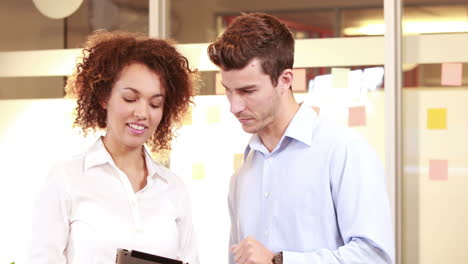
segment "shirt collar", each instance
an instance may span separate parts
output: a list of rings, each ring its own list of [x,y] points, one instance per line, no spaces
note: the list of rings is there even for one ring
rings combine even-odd
[[[88,150],[85,155],[84,165],[84,169],[87,170],[90,168],[101,165],[106,163],[113,164],[114,164],[112,158],[105,148],[101,137],[99,137],[95,142]]]
[[[90,147],[86,153],[84,163],[84,169],[87,170],[93,167],[101,165],[107,163],[115,167],[116,166],[111,156],[105,147],[101,137],[99,137],[94,144]],[[168,182],[168,175],[167,171],[163,169],[161,165],[157,164],[152,158],[148,149],[144,145],[144,150],[145,160],[148,171],[148,176],[153,179],[159,176],[166,182]]]
[[[299,141],[309,146],[312,144],[313,131],[315,122],[317,117],[316,113],[311,107],[306,105],[302,103],[299,109],[291,121],[286,130],[284,137],[288,137]]]
[[[315,120],[317,116],[316,112],[309,106],[307,106],[302,103],[300,107],[289,124],[285,132],[274,151],[282,145],[285,138],[290,138],[302,142],[307,145],[310,146],[312,142],[313,131]],[[258,134],[254,134],[251,138],[247,147],[264,153],[269,152],[262,142]]]
[[[150,153],[146,147],[145,145],[144,147],[145,159],[149,177],[154,179],[159,176],[167,183],[168,183],[169,178],[169,174],[167,169],[153,160]]]

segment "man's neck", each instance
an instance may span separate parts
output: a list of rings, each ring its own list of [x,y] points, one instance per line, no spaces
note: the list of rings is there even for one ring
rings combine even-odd
[[[271,152],[275,149],[277,145],[283,136],[290,122],[300,107],[291,94],[288,98],[284,104],[280,106],[280,109],[277,114],[274,121],[267,127],[265,127],[261,132],[260,130],[258,134],[264,146]]]

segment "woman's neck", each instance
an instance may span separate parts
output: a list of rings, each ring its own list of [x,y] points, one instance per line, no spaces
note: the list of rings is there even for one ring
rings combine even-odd
[[[117,167],[124,171],[128,169],[136,170],[137,169],[141,169],[142,163],[144,166],[144,151],[143,146],[135,148],[130,148],[126,146],[116,144],[111,140],[107,137],[103,137],[103,142],[106,149],[108,151]]]
[[[147,183],[147,179],[148,171],[146,166],[144,150],[143,146],[135,148],[131,148],[117,144],[113,144],[113,141],[108,138],[104,137],[103,140],[104,145],[111,156],[116,166],[123,172],[124,172],[133,188],[134,192],[137,192],[145,187]]]

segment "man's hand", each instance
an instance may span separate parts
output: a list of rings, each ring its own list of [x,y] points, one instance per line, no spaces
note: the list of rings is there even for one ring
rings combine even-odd
[[[271,264],[275,254],[266,248],[258,241],[254,237],[249,236],[243,240],[238,244],[234,244],[231,248],[231,252],[233,253],[235,262],[239,264]]]

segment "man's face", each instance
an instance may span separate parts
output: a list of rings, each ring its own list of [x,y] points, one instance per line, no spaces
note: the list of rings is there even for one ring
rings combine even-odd
[[[258,133],[273,124],[277,115],[277,112],[280,107],[280,90],[272,84],[270,76],[264,73],[261,67],[261,63],[258,59],[254,59],[242,69],[238,70],[231,70],[227,71],[221,70],[222,83],[226,90],[226,94],[230,104],[230,111],[234,114],[241,124],[244,131],[248,133]]]

